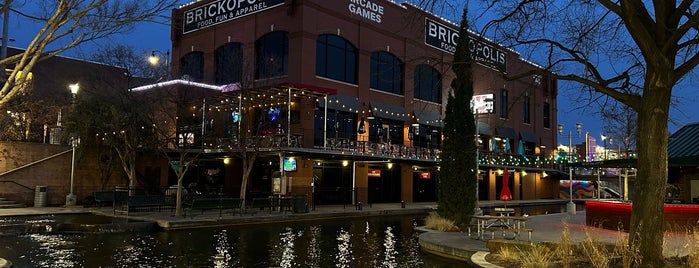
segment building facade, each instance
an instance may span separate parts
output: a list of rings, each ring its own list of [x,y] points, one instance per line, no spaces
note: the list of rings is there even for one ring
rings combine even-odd
[[[391,1],[364,1],[278,0],[232,1],[213,0],[192,2],[173,11],[172,26],[172,72],[174,77],[221,87],[221,93],[206,98],[191,114],[202,122],[211,122],[211,132],[177,129],[180,137],[191,136],[193,144],[199,144],[211,166],[200,165],[205,172],[216,174],[217,179],[208,181],[232,193],[240,189],[242,173],[241,149],[256,152],[255,165],[250,176],[248,191],[251,195],[290,194],[310,194],[314,204],[435,201],[437,187],[444,112],[454,73],[450,70],[459,26],[409,4],[397,4]],[[473,104],[477,113],[480,170],[479,195],[481,200],[497,200],[502,184],[502,170],[507,169],[511,175],[508,185],[515,199],[558,198],[558,179],[546,179],[546,171],[554,171],[553,157],[557,142],[556,123],[557,80],[545,76],[531,75],[515,80],[505,80],[503,74],[518,74],[539,68],[513,51],[474,34],[468,39],[472,57],[479,63],[473,65],[475,95]]]

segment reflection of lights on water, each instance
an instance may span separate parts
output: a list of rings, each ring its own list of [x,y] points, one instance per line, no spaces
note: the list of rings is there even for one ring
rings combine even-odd
[[[393,233],[392,232],[392,227],[388,226],[385,232],[386,236],[385,235],[383,246],[384,244],[385,252],[384,260],[381,267],[396,267],[397,265],[396,258],[397,252],[395,248],[396,241]]]
[[[352,262],[352,247],[350,239],[352,235],[346,231],[341,229],[336,239],[338,242],[338,253],[336,256],[336,267],[350,267]]]
[[[30,255],[37,256],[45,256],[49,258],[45,259],[37,260],[37,267],[77,267],[82,266],[76,262],[79,256],[75,256],[75,242],[69,241],[60,235],[32,234],[28,236],[34,241],[38,243],[39,247]]]
[[[231,262],[231,256],[229,252],[230,247],[228,243],[227,232],[226,230],[221,230],[220,232],[214,235],[216,242],[216,253],[213,257],[214,261],[214,267],[219,268],[226,268],[231,266],[227,265]]]
[[[280,266],[285,268],[290,267],[294,267],[295,265],[294,259],[296,258],[294,250],[294,244],[296,236],[291,228],[287,227],[281,235],[281,240],[282,254],[280,262]],[[301,231],[298,236],[302,235]]]
[[[309,231],[310,239],[308,245],[307,254],[306,267],[319,267],[321,263],[321,258],[322,254],[321,250],[319,246],[320,242],[321,230],[321,226],[317,225],[309,227]]]

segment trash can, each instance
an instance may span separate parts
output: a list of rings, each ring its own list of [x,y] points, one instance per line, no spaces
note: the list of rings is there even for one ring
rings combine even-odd
[[[47,186],[37,186],[35,187],[35,191],[34,206],[37,207],[45,207],[47,203]]]
[[[293,199],[293,212],[296,213],[308,213],[307,200],[307,196],[305,195],[295,195]]]

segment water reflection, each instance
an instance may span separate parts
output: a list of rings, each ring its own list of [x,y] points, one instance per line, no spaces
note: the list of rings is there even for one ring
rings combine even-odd
[[[309,223],[282,224],[172,231],[147,233],[71,234],[46,234],[7,236],[0,237],[5,245],[0,245],[0,256],[12,261],[18,267],[227,267],[459,267],[463,267],[464,263],[435,257],[421,253],[418,243],[418,235],[413,228],[422,217],[388,217],[357,220],[333,221],[321,221]]]

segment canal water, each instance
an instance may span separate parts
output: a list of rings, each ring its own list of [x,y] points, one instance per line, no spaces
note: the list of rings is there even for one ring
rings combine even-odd
[[[12,261],[16,267],[465,267],[465,263],[421,252],[418,242],[418,234],[413,227],[421,225],[424,215],[408,216],[376,217],[337,221],[323,221],[277,224],[261,224],[252,226],[130,233],[90,233],[40,232],[0,236],[0,257]],[[71,220],[53,216],[55,220]]]

